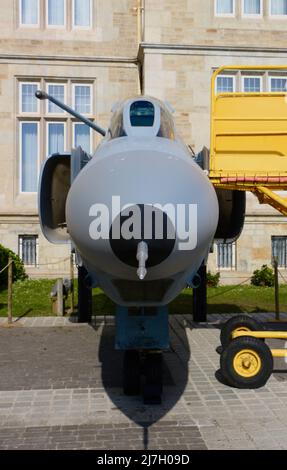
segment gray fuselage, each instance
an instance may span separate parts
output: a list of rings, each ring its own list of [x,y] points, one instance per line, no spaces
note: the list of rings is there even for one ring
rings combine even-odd
[[[66,217],[68,230],[80,260],[88,271],[91,284],[100,286],[116,304],[126,306],[157,306],[169,304],[187,284],[192,285],[192,280],[209,251],[218,222],[218,203],[215,191],[206,174],[194,161],[188,149],[176,134],[171,114],[166,106],[157,100],[147,97],[136,97],[125,102],[114,111],[109,131],[91,159],[73,181],[66,201]],[[143,279],[138,278],[139,243],[145,241],[140,247],[147,251],[141,259],[147,271]]]

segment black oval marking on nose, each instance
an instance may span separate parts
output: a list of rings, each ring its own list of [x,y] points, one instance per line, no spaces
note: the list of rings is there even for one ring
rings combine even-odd
[[[139,265],[136,257],[138,244],[141,241],[145,241],[148,246],[148,259],[146,263],[146,268],[158,265],[168,258],[174,249],[175,241],[175,236],[173,224],[167,214],[159,209],[148,205],[139,204],[130,207],[127,214],[119,214],[110,229],[109,235],[110,243],[113,253],[124,263],[135,268]],[[138,238],[125,239],[122,234],[122,226],[128,219],[132,217],[134,210],[138,211],[138,207],[140,210],[140,227],[138,230]],[[113,238],[113,225],[117,223],[120,228],[120,238]],[[145,239],[145,223],[149,225],[149,237]],[[158,238],[157,229],[161,226],[160,234],[162,237]],[[134,226],[131,231],[135,231]]]

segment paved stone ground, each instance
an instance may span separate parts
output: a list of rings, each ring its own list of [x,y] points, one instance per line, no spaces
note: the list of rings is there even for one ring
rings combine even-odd
[[[276,362],[273,376],[264,388],[257,390],[236,390],[223,385],[218,379],[219,355],[215,352],[219,342],[219,329],[217,323],[229,317],[225,315],[209,317],[210,323],[194,326],[190,317],[177,315],[170,318],[171,350],[164,355],[164,393],[162,406],[145,406],[139,397],[124,397],[121,388],[121,371],[122,353],[113,350],[114,334],[113,318],[98,319],[95,325],[79,325],[60,318],[22,319],[8,329],[2,320],[0,331],[0,449],[182,449],[287,449],[287,366],[282,359]],[[265,314],[264,319],[272,318],[272,314]]]

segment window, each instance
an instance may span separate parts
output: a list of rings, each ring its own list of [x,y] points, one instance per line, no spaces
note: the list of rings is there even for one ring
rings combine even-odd
[[[84,151],[88,153],[92,152],[91,151],[91,130],[87,125],[80,123],[74,123],[74,146],[76,147],[81,146]]]
[[[74,146],[81,146],[86,152],[91,153],[94,134],[89,127],[76,120],[70,115],[51,103],[37,100],[34,93],[38,89],[42,89],[62,101],[73,107],[72,98],[76,100],[77,110],[84,113],[91,118],[93,81],[89,84],[82,82],[75,83],[70,79],[62,77],[59,82],[43,78],[36,82],[22,79],[18,81],[19,111],[16,118],[19,131],[18,143],[18,170],[19,184],[18,188],[24,199],[28,193],[37,193],[40,163],[49,155],[57,153],[62,153]]]
[[[64,152],[65,146],[65,123],[57,122],[48,122],[47,125],[47,139],[48,147],[47,151],[48,155],[50,155],[56,153],[60,153]]]
[[[37,266],[38,262],[38,236],[36,235],[22,235],[20,236],[19,237],[19,256],[23,262],[25,266]]]
[[[234,16],[234,0],[215,0],[215,15],[218,16]]]
[[[287,77],[270,77],[270,91],[273,92],[287,92]]]
[[[55,98],[63,102],[65,102],[65,85],[63,84],[48,84],[48,94],[49,94]],[[48,101],[47,104],[48,109],[48,113],[55,114],[61,114],[65,113],[64,110],[63,110],[56,105]]]
[[[270,0],[270,15],[273,16],[283,16],[287,15],[287,0]]]
[[[38,166],[39,144],[38,140],[39,138],[39,122],[20,122],[20,152],[21,184],[21,192],[37,192],[38,176]]]
[[[272,259],[277,258],[278,262],[278,267],[285,268],[287,268],[287,236],[273,236],[272,239]]]
[[[91,85],[74,85],[74,106],[76,110],[80,113],[85,114],[91,114],[92,110],[91,111],[92,93]]]
[[[20,0],[20,9],[19,7],[20,15],[20,24],[25,26],[38,26],[39,24],[39,0]]]
[[[261,92],[262,88],[262,77],[243,76],[243,85],[242,87],[244,92]]]
[[[130,109],[130,119],[132,127],[152,127],[154,124],[154,118],[155,112],[153,104],[147,101],[138,101],[131,104]]]
[[[235,77],[233,76],[218,76],[217,79],[216,83],[217,93],[234,92],[235,85],[234,87],[235,80]]]
[[[235,255],[236,247],[235,243],[218,243],[217,246],[217,265],[219,269],[235,269],[236,264]]]
[[[262,15],[262,0],[243,0],[243,16],[258,16]]]
[[[87,28],[91,27],[92,11],[92,7],[91,0],[73,0],[73,27]]]
[[[38,113],[39,109],[39,100],[35,97],[35,93],[39,87],[39,83],[21,83],[20,90],[20,111],[23,113]]]
[[[46,0],[47,21],[47,25],[50,26],[64,26],[65,24],[65,19],[66,13],[65,9],[66,5],[65,6],[66,1],[64,0]]]

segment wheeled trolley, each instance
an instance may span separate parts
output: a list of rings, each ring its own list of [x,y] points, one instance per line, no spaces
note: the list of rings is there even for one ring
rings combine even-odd
[[[273,371],[273,362],[274,357],[287,357],[287,349],[274,349],[269,347],[265,342],[266,339],[276,339],[287,340],[287,331],[283,331],[271,330],[268,325],[258,321],[249,316],[242,315],[229,319],[223,326],[220,338],[221,338],[222,350],[220,360],[220,366],[222,375],[226,382],[230,385],[237,388],[246,388],[255,389],[264,386],[270,377]]]

